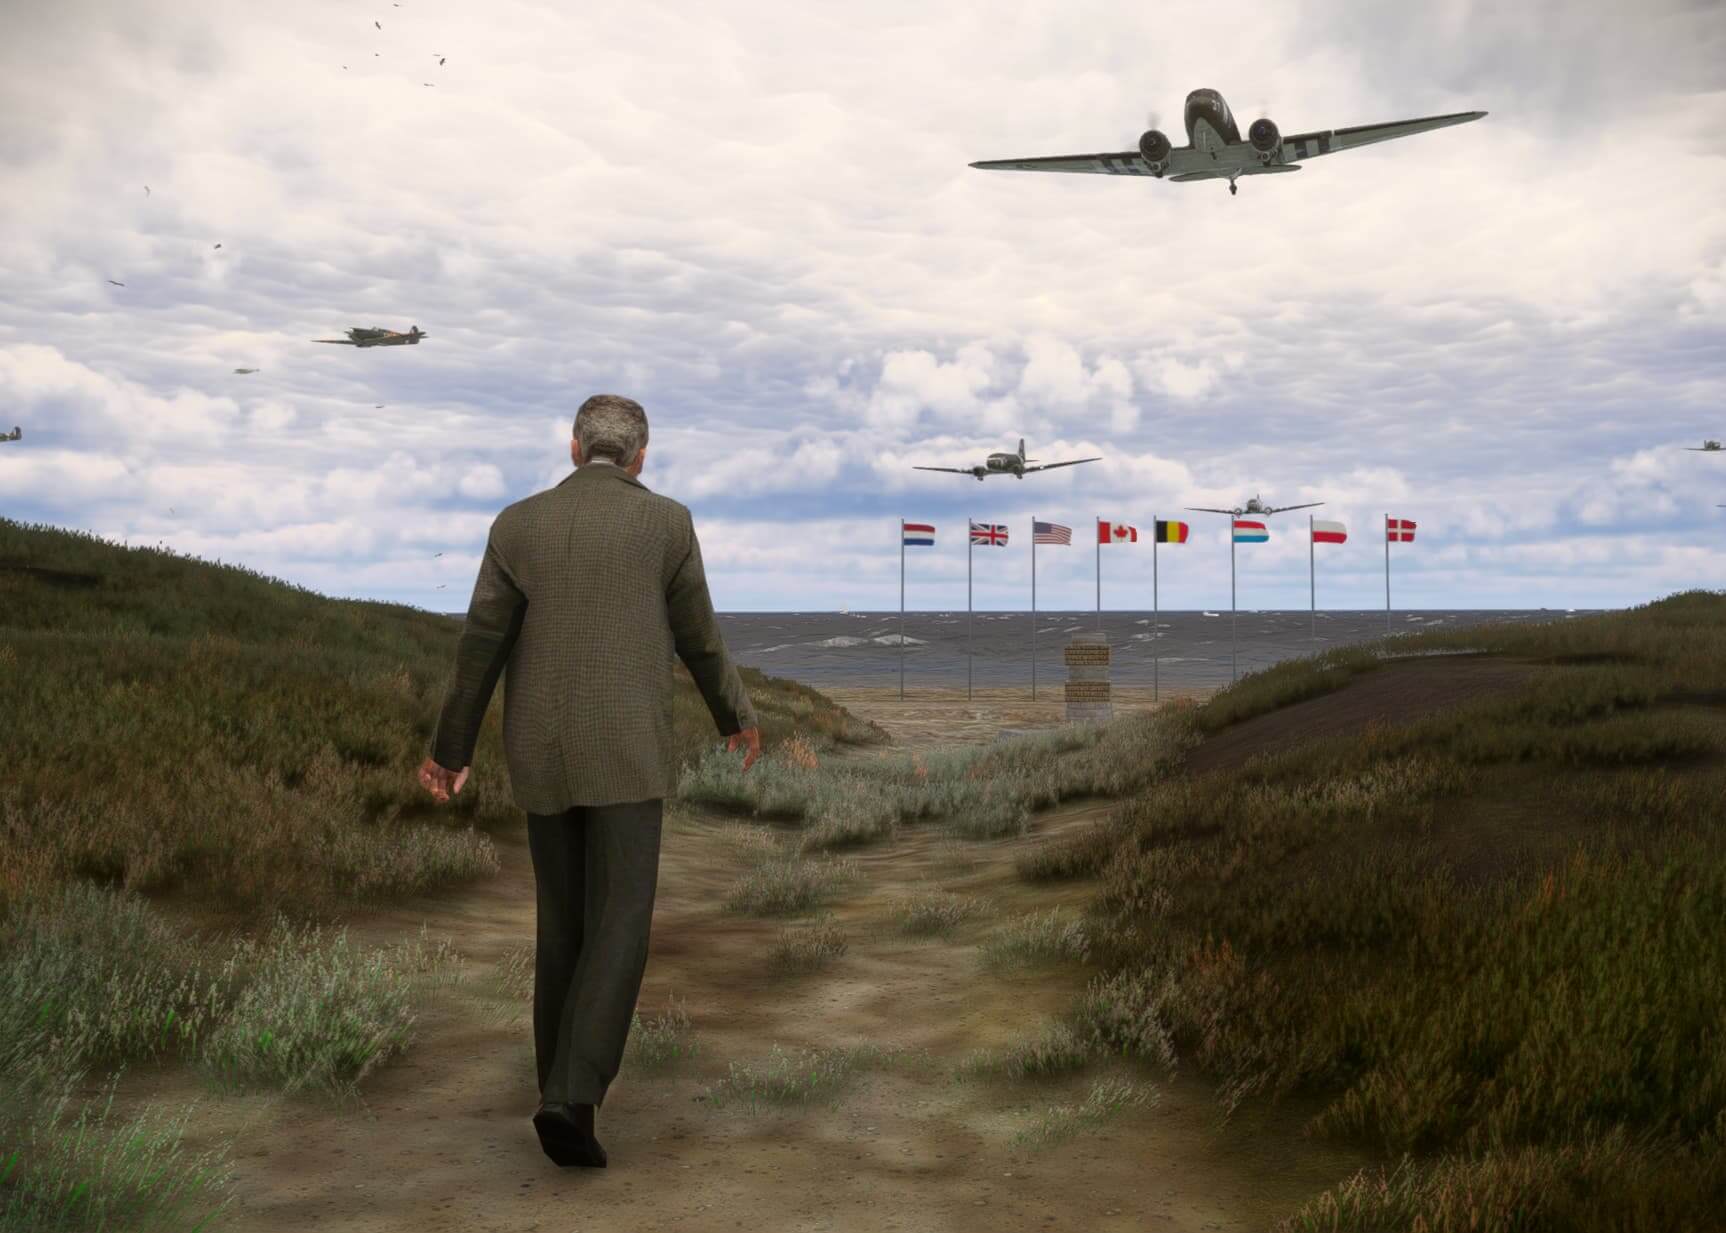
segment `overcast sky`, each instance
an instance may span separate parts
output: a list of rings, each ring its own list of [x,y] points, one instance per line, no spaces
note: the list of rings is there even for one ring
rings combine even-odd
[[[1038,549],[1039,607],[1094,604],[1093,519],[1189,518],[1192,542],[1159,550],[1162,606],[1212,610],[1229,601],[1228,519],[1181,506],[1320,501],[1351,538],[1317,550],[1321,607],[1382,605],[1385,513],[1418,521],[1417,542],[1392,548],[1396,607],[1615,607],[1726,579],[1726,458],[1681,449],[1726,434],[1726,10],[1719,2],[1281,3],[702,2],[561,5],[417,0],[261,5],[202,0],[0,3],[0,428],[25,430],[0,448],[0,514],[237,563],[318,591],[462,612],[495,514],[566,476],[572,415],[589,393],[622,392],[645,404],[653,432],[642,482],[692,508],[716,606],[725,611],[897,608],[900,517],[937,524],[937,547],[908,550],[911,609],[964,607],[967,517],[1010,525],[1007,549],[978,549],[977,608],[1027,608],[1031,515],[1073,526],[1075,547]],[[1130,149],[1152,117],[1181,145],[1183,97],[1197,86],[1219,89],[1242,124],[1266,113],[1287,133],[1485,108],[1479,122],[1311,160],[1297,175],[1195,183],[971,170],[970,160]],[[1307,510],[1272,519],[1270,543],[1239,547],[1242,608],[1307,606]],[[911,464],[967,466],[1024,438],[1032,458],[1105,460],[1017,480],[912,472]],[[1104,606],[1150,607],[1150,546],[1103,548]],[[368,324],[430,332],[416,348],[353,350],[309,342]]]

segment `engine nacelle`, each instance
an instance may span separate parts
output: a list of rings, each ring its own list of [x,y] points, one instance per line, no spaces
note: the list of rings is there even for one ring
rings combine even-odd
[[[1276,124],[1268,118],[1260,118],[1251,124],[1248,134],[1249,142],[1260,155],[1270,155],[1278,149],[1281,143],[1280,132]]]
[[[1170,141],[1162,132],[1152,129],[1142,134],[1139,140],[1139,151],[1153,174],[1160,176],[1167,169],[1172,148]]]
[[[987,467],[983,466],[976,466],[971,469],[974,476],[979,482],[983,481],[989,472]]]

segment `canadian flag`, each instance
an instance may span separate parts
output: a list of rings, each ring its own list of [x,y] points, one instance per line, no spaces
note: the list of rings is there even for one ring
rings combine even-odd
[[[1138,538],[1136,527],[1125,524],[1115,523],[1099,520],[1098,525],[1098,543],[1136,542]]]
[[[1412,520],[1387,518],[1387,536],[1389,542],[1410,542],[1414,540],[1415,536],[1416,523]]]

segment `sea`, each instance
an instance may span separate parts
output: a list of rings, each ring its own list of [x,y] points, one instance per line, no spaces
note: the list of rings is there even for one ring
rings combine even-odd
[[[1221,688],[1231,682],[1231,625],[1235,676],[1329,649],[1386,638],[1385,611],[1241,610],[1233,617],[1226,611],[1103,611],[1057,611],[1036,613],[1035,646],[1037,684],[1056,685],[1067,677],[1062,651],[1074,634],[1101,629],[1112,649],[1109,677],[1113,684],[1203,689]],[[901,668],[900,613],[894,612],[828,612],[720,613],[717,618],[734,661],[814,686],[898,686]],[[905,686],[965,687],[968,669],[976,687],[1031,686],[1033,634],[1030,612],[974,612],[955,612],[907,612],[904,617],[903,667]],[[1593,609],[1391,611],[1390,633],[1460,629],[1493,622],[1528,623],[1570,620],[1602,611]]]
[[[1240,610],[1231,621],[1230,611],[1104,611],[1100,620],[1095,610],[1037,612],[1035,650],[1037,684],[1057,684],[1066,678],[1063,649],[1075,633],[1102,631],[1111,647],[1110,679],[1113,684],[1215,690],[1248,673],[1332,648],[1382,640],[1388,633],[1384,610]],[[721,612],[716,615],[733,661],[816,687],[898,686],[901,672],[900,613],[892,612]],[[975,687],[1026,687],[1032,683],[1032,613],[975,611],[968,627],[965,611],[904,613],[903,669],[905,684],[964,688],[968,678]],[[1516,609],[1391,611],[1389,635],[1464,628],[1494,622],[1529,623],[1571,620],[1611,609]]]

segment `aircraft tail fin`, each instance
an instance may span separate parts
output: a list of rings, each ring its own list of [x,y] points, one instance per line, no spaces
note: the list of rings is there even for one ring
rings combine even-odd
[[[1025,440],[1021,436],[1019,443],[1018,453],[1021,460],[1024,460],[1026,456],[1025,447]]]

